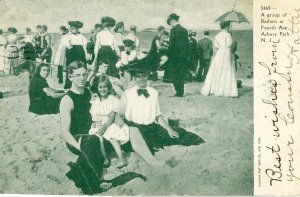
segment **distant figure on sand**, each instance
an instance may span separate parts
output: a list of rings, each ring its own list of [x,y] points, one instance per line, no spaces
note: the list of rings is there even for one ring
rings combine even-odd
[[[26,28],[26,35],[24,36],[25,38],[25,42],[27,43],[31,43],[34,47],[35,43],[35,34],[33,34],[30,28]]]
[[[30,81],[29,92],[30,103],[29,110],[29,111],[39,115],[48,114],[54,114],[59,113],[59,105],[61,97],[65,95],[65,92],[51,88],[48,84],[46,79],[49,75],[50,71],[50,67],[48,64],[42,63],[37,67],[35,74]]]
[[[92,195],[106,191],[112,187],[115,186],[121,185],[134,178],[139,177],[145,180],[143,175],[132,172],[128,172],[117,177],[111,180],[104,180],[103,175],[104,159],[101,153],[100,146],[100,140],[97,136],[88,134],[92,121],[91,115],[89,111],[91,106],[90,99],[91,101],[91,95],[88,89],[85,88],[85,85],[87,77],[87,71],[83,62],[75,61],[68,66],[69,71],[68,71],[71,82],[72,80],[72,85],[70,89],[62,99],[60,106],[61,128],[62,136],[66,142],[68,149],[74,154],[78,156],[76,162],[69,162],[68,164],[71,168],[66,175],[70,179],[74,182],[76,187],[80,188],[84,194]]]
[[[197,41],[195,37],[197,35],[196,31],[192,30],[191,30],[189,34],[190,51],[189,60],[189,70],[191,73],[195,73],[198,65],[199,57],[198,50]]]
[[[41,37],[42,29],[41,25],[37,25],[36,28],[36,32],[34,37],[35,41],[35,46],[36,56],[39,57],[41,55],[42,51],[42,46]]]
[[[172,73],[173,80],[173,84],[176,92],[175,97],[183,97],[184,95],[184,80],[186,73],[189,55],[189,44],[188,31],[178,23],[179,16],[174,13],[170,15],[169,16],[167,20],[167,24],[171,26],[172,28],[170,32],[170,36],[168,52],[169,59],[170,63],[172,65],[173,75]]]
[[[53,62],[56,67],[57,65],[57,71],[58,83],[62,84],[63,82],[63,67],[66,66],[66,56],[65,51],[66,53],[66,47],[64,44],[63,40],[66,34],[68,34],[69,30],[64,26],[61,26],[59,30],[60,30],[59,36],[59,42],[54,58]]]
[[[206,96],[211,95],[222,96],[233,97],[237,97],[238,95],[237,85],[235,73],[235,61],[231,51],[232,39],[231,35],[229,32],[230,22],[221,22],[220,26],[221,26],[222,31],[217,34],[214,41],[214,44],[217,49],[216,53],[212,61],[207,75],[204,84],[202,88],[201,93]]]
[[[66,67],[67,67],[74,61],[81,61],[85,63],[86,62],[87,52],[86,48],[87,44],[87,40],[79,31],[79,29],[83,27],[83,23],[79,21],[69,21],[68,23],[70,27],[70,32],[64,36],[64,38],[60,41],[63,42],[62,47],[65,51],[66,61]],[[71,86],[71,82],[69,79],[68,68],[66,71],[66,76],[64,88],[68,90]],[[63,49],[62,52],[64,52]]]
[[[120,51],[118,46],[117,43],[115,35],[112,32],[112,28],[115,26],[116,20],[110,17],[103,17],[101,20],[102,26],[103,24],[104,29],[97,34],[96,42],[94,52],[95,50],[95,57],[94,66],[98,64],[96,63],[104,60],[108,60],[110,63],[109,69],[107,74],[116,77],[118,74],[116,66],[116,64],[120,55]]]
[[[123,38],[126,39],[130,39],[134,41],[135,43],[134,47],[136,48],[133,48],[137,51],[139,51],[140,43],[140,41],[136,34],[137,32],[137,26],[135,25],[131,25],[130,28],[130,32]]]
[[[198,71],[197,72],[197,79],[200,81],[204,81],[208,72],[209,66],[210,66],[211,58],[213,55],[213,43],[211,39],[209,37],[209,31],[204,31],[204,37],[199,40],[198,43],[198,49],[200,62],[200,66]]]
[[[87,59],[87,63],[91,65],[93,64],[95,57],[94,48],[95,50],[96,37],[97,35],[103,28],[102,24],[98,24],[98,23],[94,25],[95,29],[92,30],[91,34],[92,34],[89,39],[87,45],[87,52],[89,55]]]
[[[162,66],[167,60],[168,59],[166,55],[168,48],[168,42],[169,34],[166,30],[165,32],[165,27],[161,26],[159,26],[157,33],[152,40],[151,45],[151,49],[150,47],[149,53],[144,59],[144,60],[148,66],[149,70],[151,71],[150,78],[150,79],[155,80],[157,80],[157,72],[156,72],[160,66]],[[161,57],[166,56],[163,58]],[[164,61],[161,60],[164,59]]]
[[[11,28],[8,28],[8,35],[6,36],[7,44],[5,52],[5,57],[6,55],[5,62],[4,73],[7,74],[16,75],[18,74],[17,70],[18,62],[17,63],[19,56],[19,50],[17,45],[18,37],[16,34],[17,33],[17,29],[13,27],[9,27]]]
[[[41,28],[41,35],[40,33],[41,39],[41,53],[39,57],[41,60],[47,62],[45,63],[49,63],[51,62],[52,54],[51,44],[52,44],[51,36],[48,32],[47,29],[49,28],[45,25],[42,25]]]
[[[114,32],[116,39],[116,41],[120,51],[124,51],[125,49],[123,42],[124,38],[124,22],[118,22],[115,27]]]
[[[3,35],[3,31],[4,30],[0,29],[0,72],[3,72],[4,74],[5,64],[5,50],[7,43],[6,37],[4,36]]]

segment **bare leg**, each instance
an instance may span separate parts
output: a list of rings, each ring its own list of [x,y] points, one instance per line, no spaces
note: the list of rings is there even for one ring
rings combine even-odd
[[[130,139],[133,150],[141,157],[150,165],[163,165],[164,163],[165,162],[156,159],[152,154],[149,149],[140,132],[138,128],[134,127],[130,127]]]
[[[122,153],[121,147],[119,141],[118,141],[115,139],[110,139],[110,141],[115,150],[118,157],[119,163],[118,161],[117,167],[120,168],[125,167],[127,164],[124,159]]]
[[[103,154],[104,160],[104,166],[107,167],[109,166],[109,161],[107,157],[105,149],[103,136],[99,135],[97,135],[100,140],[100,149],[102,156]]]

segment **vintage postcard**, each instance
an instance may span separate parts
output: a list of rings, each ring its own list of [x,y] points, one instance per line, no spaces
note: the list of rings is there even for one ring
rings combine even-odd
[[[297,76],[300,76],[300,0],[188,0],[150,0],[88,0],[0,0],[0,190],[0,194],[81,195],[129,196],[134,195],[189,195],[196,196],[219,195],[300,195],[300,132],[300,82]]]

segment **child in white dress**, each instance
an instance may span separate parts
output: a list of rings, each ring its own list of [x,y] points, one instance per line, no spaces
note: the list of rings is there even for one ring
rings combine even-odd
[[[118,162],[117,167],[120,168],[125,167],[127,164],[122,155],[121,144],[124,144],[129,141],[129,128],[126,124],[118,125],[114,122],[116,113],[118,112],[119,106],[119,99],[113,95],[112,96],[113,90],[112,85],[108,77],[104,75],[101,75],[94,78],[91,88],[91,91],[95,93],[91,100],[91,107],[90,111],[92,118],[93,123],[89,132],[90,135],[96,135],[100,138],[101,144],[101,151],[105,159],[105,163],[109,162],[106,156],[105,149],[103,142],[103,138],[107,140],[111,143],[115,150],[119,161]]]

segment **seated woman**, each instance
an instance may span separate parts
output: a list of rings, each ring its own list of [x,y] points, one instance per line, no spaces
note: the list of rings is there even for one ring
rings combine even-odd
[[[167,61],[168,60],[167,53],[169,45],[168,42],[169,38],[169,34],[168,31],[161,31],[154,39],[152,43],[152,45],[148,55],[140,61],[144,64],[146,64],[150,72],[150,74],[149,79],[156,80],[157,80],[157,73],[156,71],[160,69]]]
[[[125,123],[130,127],[130,132],[134,127],[138,129],[142,135],[150,150],[154,155],[154,151],[169,145],[186,145],[184,146],[197,145],[205,142],[203,139],[194,133],[188,132],[180,126],[171,127],[167,124],[162,115],[160,111],[158,93],[154,88],[148,86],[147,83],[149,76],[149,72],[147,71],[145,66],[137,65],[133,74],[137,85],[125,91],[121,99],[121,111],[124,115],[125,119]],[[145,153],[139,154],[144,158]]]
[[[59,105],[61,97],[65,95],[65,92],[63,91],[56,90],[50,87],[49,86],[46,79],[48,77],[50,69],[49,65],[45,63],[41,63],[37,68],[35,73],[30,82],[29,89],[29,94],[30,102],[29,111],[39,115],[48,114],[54,114],[59,113]]]

